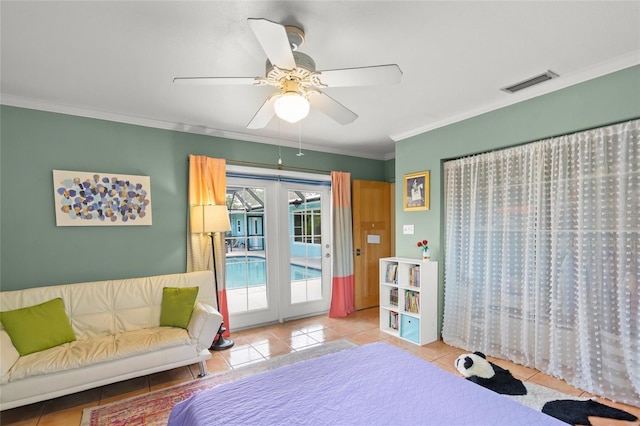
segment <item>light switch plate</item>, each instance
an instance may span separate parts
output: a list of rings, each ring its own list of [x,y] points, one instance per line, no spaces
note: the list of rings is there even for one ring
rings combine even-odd
[[[414,233],[414,225],[403,225],[403,234],[408,235],[413,235]]]

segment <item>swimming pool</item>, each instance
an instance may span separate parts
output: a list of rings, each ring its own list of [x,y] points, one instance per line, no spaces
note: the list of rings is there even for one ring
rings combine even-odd
[[[226,284],[228,289],[258,286],[262,286],[266,285],[266,261],[263,257],[250,256],[248,257],[228,257],[226,260]],[[294,264],[291,264],[291,281],[295,281],[314,278],[319,278],[321,275],[321,270],[316,268],[312,268]]]

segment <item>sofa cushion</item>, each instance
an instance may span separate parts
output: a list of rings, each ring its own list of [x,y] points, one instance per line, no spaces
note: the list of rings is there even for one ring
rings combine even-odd
[[[14,345],[13,345],[9,336],[5,330],[0,330],[0,377],[3,377],[11,368],[20,356]]]
[[[160,326],[165,326],[178,327],[186,329],[189,323],[197,296],[199,287],[185,287],[181,288],[173,287],[163,287],[160,321]]]
[[[67,370],[80,368],[161,350],[174,347],[192,347],[192,341],[186,330],[178,328],[156,327],[113,335],[82,339],[22,357],[18,360],[10,373],[9,381],[14,381],[28,377],[39,375],[45,375]],[[195,355],[195,349],[191,349]]]
[[[64,301],[60,298],[56,298],[43,303],[10,311],[0,312],[0,321],[10,337],[13,344],[21,356],[37,352],[76,340],[76,338],[64,308]]]

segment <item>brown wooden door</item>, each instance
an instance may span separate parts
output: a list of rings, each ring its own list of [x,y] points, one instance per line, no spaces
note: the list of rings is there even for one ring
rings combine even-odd
[[[355,290],[355,309],[359,310],[379,305],[379,258],[391,256],[391,247],[390,188],[390,184],[385,182],[354,180],[352,187],[353,215],[354,260]]]

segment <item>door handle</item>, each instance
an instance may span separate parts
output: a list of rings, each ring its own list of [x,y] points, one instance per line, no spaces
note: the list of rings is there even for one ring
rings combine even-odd
[[[361,254],[361,250],[359,249],[358,249],[354,250],[355,257],[356,256],[360,256]]]

